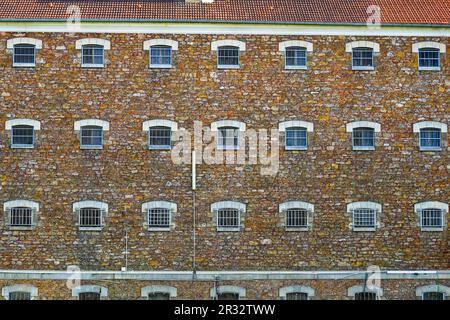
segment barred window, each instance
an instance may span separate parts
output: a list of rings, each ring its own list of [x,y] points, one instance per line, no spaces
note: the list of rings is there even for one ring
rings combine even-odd
[[[357,150],[358,149],[371,149],[375,147],[375,136],[374,129],[372,128],[366,128],[360,127],[362,128],[357,128],[353,129],[353,148]]]
[[[14,292],[10,292],[9,295],[9,300],[31,300],[31,293],[29,292],[16,291]]]
[[[103,67],[104,63],[104,47],[100,45],[83,45],[82,48],[82,65],[85,66],[92,66]]]
[[[425,209],[421,211],[421,225],[422,227],[431,228],[442,228],[443,226],[443,211],[439,209]]]
[[[148,300],[170,300],[170,293],[160,292],[152,292],[154,293],[149,293],[148,298]]]
[[[237,150],[239,147],[239,129],[234,127],[221,127],[218,131],[218,137],[219,143],[218,145],[219,149],[228,150]]]
[[[33,126],[23,125],[17,125],[12,127],[12,147],[15,148],[26,148],[33,147],[34,145],[34,128]]]
[[[352,51],[352,65],[354,69],[356,69],[373,68],[374,66],[374,53],[372,48],[366,48],[362,47],[360,48],[354,48]]]
[[[85,127],[81,127],[81,133],[80,131],[81,141],[81,145],[80,143],[81,148],[87,148],[85,149],[94,148],[102,148],[103,144],[103,128],[98,126],[83,126]]]
[[[102,210],[97,208],[81,208],[79,212],[79,225],[80,227],[89,228],[98,228],[102,226]]]
[[[445,294],[442,292],[424,292],[422,296],[422,299],[425,300],[445,300]]]
[[[16,44],[13,48],[13,66],[35,66],[35,58],[36,48],[34,45],[26,44]]]
[[[218,293],[217,296],[217,300],[239,300],[239,293],[233,293],[227,292],[225,293]]]
[[[356,228],[375,228],[376,224],[376,214],[375,210],[371,209],[358,209],[353,211],[353,227]]]
[[[441,148],[441,130],[437,128],[425,128],[420,130],[420,148],[424,150],[428,150],[439,149]]]
[[[287,68],[290,67],[306,67],[307,63],[307,53],[306,48],[302,47],[287,47],[285,50],[285,65]]]
[[[440,50],[435,48],[422,48],[424,49],[419,49],[419,68],[439,68],[440,66]]]
[[[10,226],[17,227],[29,227],[33,225],[33,208],[21,207],[10,208],[10,215],[9,220]]]
[[[377,297],[375,292],[360,292],[355,294],[355,300],[377,300]]]
[[[100,293],[94,292],[83,292],[79,293],[79,300],[100,300]]]
[[[240,54],[239,47],[227,46],[222,46],[224,47],[219,47],[217,52],[218,56],[218,67],[226,68],[229,67],[239,67],[240,63]]]
[[[286,296],[286,300],[308,300],[308,294],[303,292],[293,292],[291,293],[287,293]]]
[[[306,128],[294,127],[290,127],[292,128],[287,128],[286,131],[285,146],[287,150],[303,149],[307,148],[307,132]]]
[[[167,127],[150,127],[149,130],[149,145],[150,149],[170,149],[171,147],[171,128]]]
[[[159,208],[153,208],[155,209],[150,209],[148,212],[148,224],[149,228],[170,228],[171,213],[169,209]]]
[[[150,48],[150,66],[156,67],[167,66],[171,66],[172,62],[172,48],[169,46],[153,46],[151,47]]]
[[[304,228],[308,226],[307,219],[308,221],[307,213],[308,215],[307,210],[303,209],[290,209],[286,211],[286,227],[291,228]]]
[[[240,215],[239,210],[233,209],[219,209],[217,213],[217,224],[219,228],[227,228],[234,229],[239,228],[240,224]]]

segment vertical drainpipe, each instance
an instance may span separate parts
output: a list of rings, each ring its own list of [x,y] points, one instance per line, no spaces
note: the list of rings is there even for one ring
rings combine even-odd
[[[196,187],[196,150],[192,151],[192,188],[193,200],[192,198],[193,204],[193,262],[192,260],[193,281],[195,281],[197,276],[196,275],[196,198],[195,200],[196,193],[195,195]]]

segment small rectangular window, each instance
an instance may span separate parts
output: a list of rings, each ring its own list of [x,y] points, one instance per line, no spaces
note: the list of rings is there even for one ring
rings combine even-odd
[[[445,294],[442,292],[425,292],[424,294],[423,292],[422,299],[425,300],[445,300]]]
[[[308,218],[308,214],[306,210],[302,209],[290,209],[286,211],[286,227],[289,228],[307,228],[308,226],[308,221],[307,223]]]
[[[358,209],[353,211],[353,227],[354,229],[365,228],[375,228],[376,226],[376,214],[375,210],[369,209]]]
[[[443,226],[443,211],[439,209],[423,209],[421,213],[421,226],[424,228],[434,228],[441,229]]]
[[[156,292],[154,293],[150,293],[148,296],[148,300],[170,300],[170,294],[168,293],[160,292]]]
[[[220,300],[239,300],[239,294],[237,293],[220,293],[217,295],[217,299]]]
[[[354,48],[352,52],[352,66],[353,70],[373,70],[374,68],[374,58],[373,49],[371,48]]]
[[[307,63],[307,55],[306,48],[298,47],[288,47],[285,51],[285,68],[288,69],[306,69]]]
[[[286,296],[286,300],[308,300],[308,295],[307,293],[299,292],[294,292],[290,293],[287,293]]]
[[[13,52],[13,66],[16,67],[34,67],[35,65],[35,56],[36,50],[34,45],[24,44],[16,44],[18,45],[14,45]]]
[[[229,47],[219,47],[218,50],[218,68],[239,68],[240,66],[240,52],[238,47],[231,47],[227,46]]]
[[[217,213],[217,225],[219,230],[224,231],[238,231],[240,226],[240,217],[239,210],[233,209],[220,209]]]
[[[148,210],[148,225],[150,229],[153,228],[157,228],[170,229],[170,222],[171,214],[169,209],[157,208],[153,209]]]
[[[355,294],[355,300],[377,300],[376,293],[374,292],[360,292]]]
[[[85,67],[104,67],[104,47],[100,45],[85,45],[83,46],[82,47],[82,66]]]
[[[439,49],[431,48],[426,48],[422,49],[419,49],[419,70],[439,70],[440,68],[440,51]]]
[[[22,125],[12,126],[12,142],[11,147],[14,148],[33,148],[34,146],[34,129],[32,126]]]
[[[165,68],[169,67],[169,69],[172,65],[172,48],[168,46],[154,46],[150,47],[150,67],[155,68]]]
[[[307,149],[307,130],[304,128],[287,128],[286,130],[285,145],[286,150],[303,150]]]
[[[17,207],[15,208],[11,208],[10,211],[10,215],[9,220],[10,226],[15,227],[31,227],[33,224],[33,210],[30,208],[21,207]]]
[[[25,292],[18,291],[14,292],[10,292],[9,295],[9,300],[31,300],[31,296],[30,292]]]
[[[81,128],[81,142],[80,147],[83,149],[101,149],[103,146],[103,130],[101,127],[91,126],[86,126]]]
[[[79,293],[79,300],[100,300],[100,294],[95,292],[81,292],[83,293]]]
[[[425,128],[420,130],[420,149],[423,150],[441,150],[441,130],[436,128]]]
[[[102,213],[101,209],[95,208],[81,208],[79,212],[79,226],[82,228],[98,228],[102,227]]]
[[[375,138],[374,129],[370,128],[355,128],[352,133],[353,139],[353,149],[356,150],[374,150],[375,146]]]
[[[150,128],[149,129],[149,148],[152,149],[171,149],[171,129],[167,127],[152,127]]]
[[[219,138],[218,148],[224,150],[238,150],[239,148],[239,130],[238,128],[230,127],[220,127],[218,133],[218,140]]]

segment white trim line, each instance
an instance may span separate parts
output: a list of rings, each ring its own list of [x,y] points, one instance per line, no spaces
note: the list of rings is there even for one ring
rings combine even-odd
[[[151,209],[160,208],[162,208],[170,210],[173,212],[176,212],[177,210],[177,204],[173,202],[166,201],[162,201],[158,200],[159,201],[154,201],[146,202],[142,204],[142,212],[146,212]]]
[[[75,212],[80,209],[85,208],[99,208],[97,209],[108,211],[108,204],[104,202],[90,200],[86,200],[84,201],[80,201],[73,203],[73,211]]]
[[[81,50],[84,45],[99,45],[103,46],[103,49],[106,50],[110,50],[111,46],[111,44],[109,40],[97,38],[83,38],[85,39],[80,39],[75,42],[75,47],[77,50]]]
[[[290,209],[302,209],[306,210],[310,212],[314,212],[314,205],[310,203],[301,201],[288,201],[290,202],[285,202],[279,205],[279,213],[282,213]]]
[[[222,285],[224,286],[212,287],[210,290],[210,297],[215,299],[217,291],[219,294],[224,293],[236,293],[239,295],[239,299],[245,298],[246,296],[246,289],[242,287],[229,285]]]
[[[82,127],[88,126],[92,126],[103,127],[101,128],[105,131],[109,131],[109,122],[107,121],[96,119],[83,119],[85,120],[81,120],[75,121],[74,126],[74,130],[76,131],[80,131]]]
[[[414,53],[418,53],[420,49],[427,48],[432,48],[439,49],[440,51],[440,53],[446,53],[446,45],[443,43],[428,41],[424,42],[422,42],[414,43],[412,46],[412,52]]]
[[[142,123],[142,130],[145,131],[149,131],[149,128],[153,127],[157,127],[159,126],[164,127],[168,127],[172,130],[170,131],[178,131],[178,124],[175,122],[170,120],[160,119],[155,119],[151,120],[148,120]]]
[[[246,43],[238,40],[234,40],[228,39],[230,40],[219,40],[211,42],[211,50],[213,51],[217,51],[219,47],[228,46],[238,47],[239,49],[239,51],[246,51]]]
[[[172,286],[160,285],[152,285],[141,288],[141,297],[146,298],[148,298],[149,293],[159,293],[159,292],[163,293],[167,293],[169,294],[171,299],[177,297],[177,288]]]
[[[279,43],[279,51],[284,51],[289,47],[305,47],[307,52],[312,52],[313,50],[313,44],[314,43],[305,41],[299,40],[287,40],[289,41],[284,41]]]
[[[369,286],[360,285],[356,285],[351,287],[347,289],[347,295],[350,297],[354,297],[356,293],[365,292],[377,293],[378,296],[383,296],[383,289],[379,287],[373,286],[372,285],[369,289]]]
[[[315,291],[312,287],[306,286],[297,285],[293,285],[291,286],[286,286],[279,289],[279,297],[282,299],[286,299],[286,295],[290,293],[307,293],[308,297],[308,301],[311,297],[315,297]]]
[[[413,132],[416,133],[420,133],[420,130],[426,128],[433,128],[440,129],[442,133],[446,133],[448,132],[448,128],[447,124],[439,122],[433,121],[421,121],[423,122],[418,122],[413,124]]]
[[[35,47],[35,49],[42,49],[42,40],[37,39],[33,38],[20,37],[18,38],[7,39],[7,49],[13,49],[14,47],[14,45],[21,44],[27,44],[34,45]]]
[[[12,130],[12,127],[18,125],[24,125],[31,126],[35,129],[33,130],[39,130],[41,129],[41,125],[40,121],[35,120],[31,119],[10,119],[12,120],[7,120],[5,123],[5,130]]]
[[[347,204],[347,213],[352,213],[352,211],[360,209],[370,209],[375,210],[377,214],[380,213],[382,213],[382,205],[378,203],[372,202],[366,201],[368,202],[354,202]]]
[[[150,50],[150,47],[155,46],[168,46],[172,48],[172,50],[177,51],[178,49],[178,42],[170,39],[152,39],[144,41],[143,46],[143,50],[147,50],[146,51]]]
[[[4,202],[3,209],[4,207],[4,211],[6,211],[11,208],[18,207],[25,207],[29,208],[34,209],[37,211],[39,211],[40,206],[38,202],[27,200],[10,200],[12,201],[8,201]]]
[[[379,53],[380,51],[380,45],[377,43],[369,41],[354,41],[352,42],[346,43],[346,52],[352,52],[354,48],[365,47],[372,48],[374,53]]]
[[[240,202],[232,201],[221,201],[211,204],[211,212],[213,212],[217,211],[221,209],[233,209],[241,211],[243,213],[247,212],[246,211],[246,204]]]
[[[99,293],[101,297],[107,297],[108,295],[108,290],[106,287],[95,285],[83,285],[81,286],[80,286],[72,288],[72,296],[74,297],[78,297],[80,293],[92,292]]]
[[[38,296],[38,288],[34,286],[25,284],[20,284],[16,285],[4,286],[2,289],[2,296],[3,296],[5,300],[9,300],[9,294],[15,292],[25,292],[30,293],[30,299],[34,301],[34,298]]]
[[[286,121],[279,123],[279,131],[281,132],[285,132],[287,128],[296,127],[301,127],[306,128],[307,132],[313,132],[314,130],[314,125],[312,122],[308,122],[300,120],[288,120],[290,121]]]
[[[246,129],[246,124],[243,122],[238,121],[234,120],[219,120],[221,121],[212,122],[211,125],[211,131],[218,131],[219,128],[224,127],[229,127],[238,128],[240,132],[241,131],[245,131]]]
[[[450,297],[450,287],[448,287],[444,285],[423,285],[425,286],[420,286],[416,288],[416,296],[421,297],[422,297],[423,294],[429,292],[437,292],[444,293],[445,297]]]
[[[353,132],[354,129],[357,128],[365,127],[374,129],[375,133],[377,133],[381,132],[381,126],[379,123],[368,121],[354,121],[356,122],[351,122],[346,124],[346,132]]]
[[[424,202],[416,203],[414,206],[414,210],[415,212],[419,212],[425,209],[437,209],[442,210],[447,213],[448,211],[449,213],[449,206],[447,203],[436,201],[428,201]]]

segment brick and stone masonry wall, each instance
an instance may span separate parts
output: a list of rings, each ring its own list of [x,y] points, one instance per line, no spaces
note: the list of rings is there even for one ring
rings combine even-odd
[[[411,52],[412,43],[423,41],[437,41],[449,45],[448,38],[309,36],[300,39],[314,42],[314,50],[308,57],[309,70],[285,71],[282,53],[278,51],[278,42],[300,38],[283,36],[258,36],[103,34],[2,33],[0,39],[0,202],[16,199],[38,200],[41,207],[38,226],[33,231],[10,231],[0,222],[0,269],[65,270],[67,265],[78,265],[84,270],[119,270],[124,264],[124,228],[129,228],[129,270],[190,270],[192,263],[192,213],[191,166],[172,164],[169,151],[151,151],[147,149],[147,135],[142,130],[142,121],[158,118],[176,121],[179,126],[192,130],[194,120],[201,120],[206,127],[213,121],[231,119],[245,122],[248,128],[277,128],[280,121],[298,119],[315,123],[307,151],[280,151],[280,170],[276,176],[260,176],[258,166],[200,165],[197,170],[197,268],[202,270],[362,270],[373,264],[388,269],[449,269],[448,215],[444,232],[421,232],[413,207],[415,203],[429,200],[450,202],[448,136],[444,134],[442,152],[419,152],[417,135],[413,134],[412,123],[428,120],[450,124],[448,54],[442,55],[442,70],[438,72],[418,72],[417,55]],[[81,233],[75,226],[72,203],[82,200],[97,200],[109,203],[108,222],[101,233]],[[300,200],[315,204],[312,230],[308,232],[286,232],[279,224],[278,204],[290,200]],[[152,200],[169,200],[179,204],[172,232],[151,232],[144,230],[141,203]],[[221,200],[246,202],[245,229],[237,233],[217,233],[209,204]],[[349,227],[352,218],[346,213],[346,204],[355,201],[374,201],[382,204],[381,227],[374,232],[353,232]],[[75,120],[98,118],[111,122],[103,150],[80,150],[78,138],[73,129]],[[41,121],[35,149],[10,149],[10,134],[4,130],[4,121],[15,118],[29,118]],[[148,68],[148,53],[142,49],[143,41],[152,38],[169,38],[179,41],[179,50],[174,52],[174,69],[157,70]],[[80,69],[80,51],[75,49],[75,40],[89,37],[105,38],[111,41],[104,69]],[[12,55],[6,50],[6,40],[15,37],[41,38],[44,47],[37,52],[37,68],[12,68]],[[376,150],[371,152],[352,152],[351,135],[344,130],[347,122],[366,120],[380,122],[382,130],[376,140]],[[211,50],[211,41],[224,38],[246,41],[247,49],[241,56],[241,70],[217,70],[215,54]],[[355,40],[370,40],[382,45],[374,71],[351,71],[351,54],[345,52],[345,43]],[[266,293],[257,283],[254,288],[267,297],[276,294],[276,289]],[[43,296],[61,295],[50,288]],[[60,287],[63,282],[49,281],[49,286]],[[206,284],[202,294],[206,295],[211,284]]]

